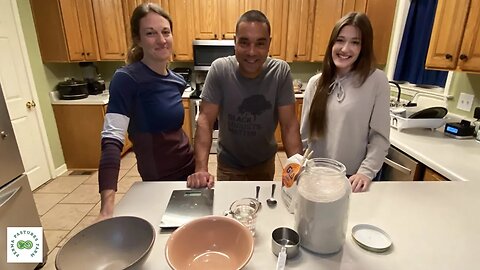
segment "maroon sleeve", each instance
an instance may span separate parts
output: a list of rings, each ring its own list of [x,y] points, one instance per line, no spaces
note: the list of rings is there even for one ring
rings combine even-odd
[[[120,161],[121,151],[123,148],[123,143],[118,140],[110,138],[103,138],[101,144],[101,156],[100,160],[98,176],[99,188],[99,192],[108,189],[112,189],[117,191],[117,185],[120,165]]]

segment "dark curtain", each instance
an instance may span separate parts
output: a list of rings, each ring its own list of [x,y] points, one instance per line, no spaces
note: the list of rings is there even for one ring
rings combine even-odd
[[[411,0],[411,2],[405,27],[394,75],[394,80],[401,81],[407,81],[414,84],[421,84],[436,85],[444,88],[448,73],[449,72],[443,71],[427,70],[424,68],[434,21],[437,0]]]

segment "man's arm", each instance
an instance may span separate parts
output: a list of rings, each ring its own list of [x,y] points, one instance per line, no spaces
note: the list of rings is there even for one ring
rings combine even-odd
[[[300,138],[299,124],[295,112],[295,104],[289,104],[291,105],[279,106],[278,111],[279,121],[281,129],[281,135],[283,143],[287,156],[287,158],[297,153],[302,154],[302,144]]]
[[[211,187],[213,186],[213,176],[208,171],[208,161],[212,140],[213,126],[217,118],[219,110],[219,106],[215,104],[203,100],[200,107],[200,113],[198,117],[194,140],[195,162],[195,173],[189,176],[187,180],[187,186],[195,188],[204,187],[206,186]]]

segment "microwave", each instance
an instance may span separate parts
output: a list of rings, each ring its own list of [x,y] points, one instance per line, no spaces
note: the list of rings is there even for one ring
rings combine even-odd
[[[193,48],[194,70],[199,71],[208,71],[213,61],[219,58],[234,55],[235,53],[234,40],[194,40],[192,44]]]

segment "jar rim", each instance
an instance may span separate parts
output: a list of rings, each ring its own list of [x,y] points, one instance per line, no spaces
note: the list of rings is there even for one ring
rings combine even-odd
[[[336,173],[341,173],[346,174],[346,168],[344,164],[336,160],[328,158],[312,158],[307,161],[306,166],[307,168],[316,166],[320,165],[324,165],[337,171]]]

